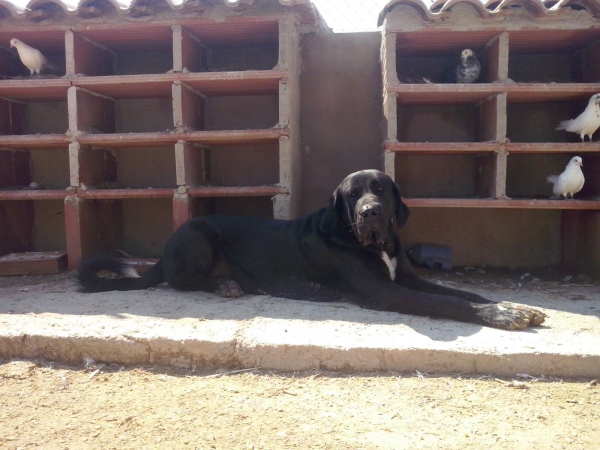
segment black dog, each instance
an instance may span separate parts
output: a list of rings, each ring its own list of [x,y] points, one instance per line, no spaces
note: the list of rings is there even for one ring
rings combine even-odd
[[[520,329],[541,324],[546,316],[541,312],[529,307],[496,303],[475,294],[440,286],[423,280],[414,272],[401,246],[395,229],[404,225],[410,213],[401,199],[399,187],[384,173],[374,170],[366,170],[350,174],[334,192],[328,207],[306,216],[290,221],[256,218],[210,216],[194,218],[179,228],[167,242],[162,259],[140,278],[131,267],[116,259],[96,257],[83,262],[77,272],[82,292],[137,290],[155,286],[165,281],[178,290],[212,292],[225,297],[236,297],[244,294],[267,294],[278,297],[320,301],[348,299],[366,308],[427,316],[448,318],[506,329]],[[129,278],[117,279],[100,278],[97,272],[107,269]]]

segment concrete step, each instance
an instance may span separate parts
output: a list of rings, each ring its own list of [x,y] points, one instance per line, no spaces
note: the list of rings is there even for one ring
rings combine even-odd
[[[480,274],[470,285],[458,286],[499,301],[506,300],[541,307],[549,316],[543,326],[522,331],[505,331],[452,321],[365,310],[348,303],[318,303],[280,299],[266,296],[246,296],[231,300],[204,293],[182,293],[163,285],[153,290],[91,294],[78,293],[70,273],[55,276],[0,279],[0,358],[38,358],[82,364],[87,359],[105,363],[173,365],[187,367],[207,365],[297,371],[317,368],[352,371],[386,371],[461,372],[506,375],[525,373],[535,376],[600,377],[600,284],[575,285],[557,281],[519,282],[517,278],[504,283]],[[453,287],[460,283],[461,276],[434,273],[429,277]]]

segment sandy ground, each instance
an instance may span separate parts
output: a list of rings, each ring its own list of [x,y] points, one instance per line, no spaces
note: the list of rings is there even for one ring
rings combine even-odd
[[[418,373],[351,374],[315,371],[286,373],[252,370],[237,372],[206,372],[194,370],[107,366],[74,367],[44,362],[0,361],[0,449],[256,449],[517,449],[600,449],[600,387],[595,380],[568,380],[528,378],[502,379],[495,377],[443,376]]]

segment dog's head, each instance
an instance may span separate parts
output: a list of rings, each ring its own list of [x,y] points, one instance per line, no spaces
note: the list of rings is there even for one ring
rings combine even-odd
[[[399,187],[389,176],[382,172],[375,170],[364,170],[348,175],[337,188],[330,199],[329,205],[321,221],[320,228],[324,233],[332,233],[336,231],[350,231],[362,246],[374,245],[381,248],[394,222],[399,227],[403,227],[409,216],[409,211],[407,207],[402,201]]]

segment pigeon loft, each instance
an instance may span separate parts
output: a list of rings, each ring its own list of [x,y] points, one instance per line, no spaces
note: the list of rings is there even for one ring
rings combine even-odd
[[[85,256],[98,251],[118,254],[118,250],[144,258],[158,256],[171,233],[191,217],[212,213],[288,218],[300,214],[300,36],[302,28],[323,29],[322,19],[312,4],[270,0],[251,7],[220,0],[174,5],[164,0],[138,1],[123,11],[106,2],[81,5],[73,11],[52,2],[36,2],[23,11],[2,0],[0,4],[0,41],[6,44],[14,37],[39,50],[63,72],[30,76],[15,52],[0,47],[0,254],[45,251],[66,251],[71,269]]]
[[[600,173],[600,142],[582,142],[578,135],[555,130],[561,121],[577,117],[586,107],[591,96],[599,91],[600,23],[597,9],[583,6],[548,9],[533,1],[485,4],[477,2],[434,2],[429,9],[424,4],[407,0],[392,0],[378,17],[382,30],[381,56],[383,86],[385,169],[402,187],[406,203],[411,209],[411,218],[403,232],[403,244],[409,246],[422,242],[451,246],[453,253],[453,265],[485,265],[530,268],[560,265],[587,273],[600,274],[600,185],[595,175]],[[553,185],[545,183],[547,175],[561,173],[574,155],[583,157],[584,188],[571,200],[551,199]],[[475,51],[481,64],[481,77],[473,84],[441,84],[439,76],[445,69],[458,66],[461,51],[468,48]]]

